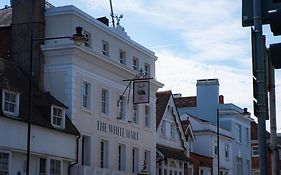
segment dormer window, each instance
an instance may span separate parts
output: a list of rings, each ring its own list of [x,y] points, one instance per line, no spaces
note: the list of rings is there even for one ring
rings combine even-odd
[[[65,110],[64,108],[53,105],[51,108],[51,122],[54,127],[64,128],[65,124]]]
[[[6,90],[3,90],[2,93],[2,109],[4,114],[14,116],[18,116],[19,112],[19,93],[14,92]]]

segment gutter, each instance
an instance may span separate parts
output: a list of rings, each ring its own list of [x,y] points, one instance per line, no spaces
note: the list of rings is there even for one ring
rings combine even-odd
[[[69,165],[68,170],[68,175],[70,175],[71,168],[75,165],[78,164],[79,152],[79,140],[81,136],[80,133],[76,140],[76,161],[73,163]]]

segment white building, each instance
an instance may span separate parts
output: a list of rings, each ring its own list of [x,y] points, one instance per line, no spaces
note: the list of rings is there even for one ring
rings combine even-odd
[[[157,92],[157,101],[156,124],[157,131],[156,135],[157,137],[156,139],[157,147],[156,145],[157,151],[157,175],[163,175],[174,174],[183,175],[186,167],[190,164],[189,155],[190,148],[189,147],[191,144],[193,135],[192,134],[192,129],[190,133],[191,135],[188,141],[186,140],[186,136],[182,127],[180,117],[177,111],[173,97],[171,91]]]
[[[70,167],[77,162],[77,145],[79,137],[79,133],[65,113],[67,107],[53,97],[48,93],[42,92],[34,87],[32,93],[31,124],[30,147],[30,164],[29,175],[47,174],[45,175],[54,174],[67,175]],[[26,173],[27,136],[28,106],[29,99],[28,92],[28,80],[20,69],[15,64],[3,59],[0,59],[0,85],[1,103],[0,126],[0,175],[16,174],[19,175]]]
[[[185,113],[181,115],[182,120],[187,119],[190,121],[196,139],[194,140],[193,145],[193,152],[202,155],[213,158],[213,172],[211,173],[212,170],[208,167],[201,167],[200,171],[201,170],[205,175],[218,174],[218,157],[219,159],[219,163],[220,171],[222,175],[234,175],[233,170],[233,159],[232,161],[233,153],[232,155],[234,137],[232,139],[231,133],[225,129],[219,128],[219,146],[218,148],[217,135],[217,127],[209,122]],[[219,153],[217,152],[219,147]]]
[[[219,121],[221,130],[223,128],[231,133],[230,137],[234,139],[232,143],[232,149],[230,149],[233,156],[229,159],[232,159],[233,174],[238,175],[242,175],[251,173],[251,157],[250,136],[251,122],[250,113],[231,103],[224,103],[224,97],[219,95],[219,83],[218,79],[204,79],[197,81],[197,93],[196,97],[180,97],[176,99],[177,106],[179,111],[180,115],[187,113],[191,115],[206,121],[215,126],[217,125],[217,118],[219,115]]]
[[[72,170],[73,174],[85,175],[136,174],[142,170],[144,162],[146,162],[146,169],[152,174],[156,174],[156,133],[155,129],[156,99],[155,95],[157,90],[164,85],[155,80],[155,62],[157,58],[153,52],[133,41],[128,37],[123,28],[119,24],[116,28],[108,27],[106,18],[101,18],[102,23],[73,6],[64,6],[66,7],[49,8],[46,12],[46,37],[73,35],[76,26],[84,27],[83,33],[87,36],[87,41],[79,47],[67,40],[50,41],[41,47],[43,51],[45,60],[44,69],[44,85],[45,89],[68,106],[67,113],[82,134],[79,146],[79,163]],[[132,90],[127,89],[123,96],[121,96],[128,84],[125,80],[134,78],[141,67],[148,77],[153,77],[150,81],[150,90],[149,103],[133,105]]]

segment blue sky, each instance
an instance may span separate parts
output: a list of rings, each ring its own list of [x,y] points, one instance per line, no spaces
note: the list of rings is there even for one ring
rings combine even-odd
[[[220,82],[220,94],[225,95],[225,103],[234,103],[242,108],[246,107],[252,112],[252,79],[251,56],[250,27],[243,28],[241,24],[241,6],[242,0],[213,0],[211,1],[201,0],[112,0],[115,15],[123,14],[123,19],[121,19],[121,24],[132,39],[155,52],[158,57],[156,64],[156,79],[165,84],[163,90],[171,90],[175,93],[181,93],[185,96],[189,96],[196,95],[196,80],[210,78],[218,78]],[[73,5],[79,8],[94,17],[107,16],[110,20],[110,7],[109,0],[49,0],[54,6]],[[279,70],[277,70],[276,81],[277,107],[279,103],[277,99],[281,99],[281,82]],[[268,43],[281,41],[281,37],[273,37],[267,25],[263,31],[268,37]],[[9,5],[9,0],[1,0],[0,4],[0,8],[4,7],[5,3]],[[281,119],[277,118],[278,124],[278,128],[281,128]],[[277,115],[281,115],[281,108],[277,108]]]

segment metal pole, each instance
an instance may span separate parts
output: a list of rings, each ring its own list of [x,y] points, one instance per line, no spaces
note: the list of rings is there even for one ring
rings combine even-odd
[[[28,96],[29,99],[28,104],[28,124],[27,141],[27,147],[26,164],[26,175],[29,175],[30,155],[30,146],[31,128],[31,124],[32,106],[32,71],[33,49],[33,33],[31,30],[30,35],[30,55],[29,72],[29,79]]]
[[[114,15],[113,11],[112,0],[110,0],[111,16],[112,18],[112,24],[114,28],[115,26]]]
[[[218,166],[217,164],[218,171],[217,174],[220,175],[220,153],[219,138],[219,109],[217,109],[217,152],[218,150],[217,155],[217,162]]]
[[[267,162],[266,161],[266,136],[265,132],[266,108],[266,99],[267,91],[265,77],[265,60],[263,51],[264,49],[264,42],[262,34],[262,0],[254,0],[253,2],[254,16],[254,30],[256,38],[255,46],[256,64],[257,69],[256,72],[257,76],[256,77],[257,98],[258,112],[257,110],[258,125],[258,129],[259,151],[259,161],[260,175],[265,175],[267,174],[266,169]]]
[[[278,152],[277,143],[276,124],[276,107],[275,88],[275,72],[273,67],[271,63],[271,61],[269,61],[269,95],[270,99],[269,103],[270,107],[270,145],[272,151],[271,156],[271,167],[272,175],[279,175],[278,164]]]

